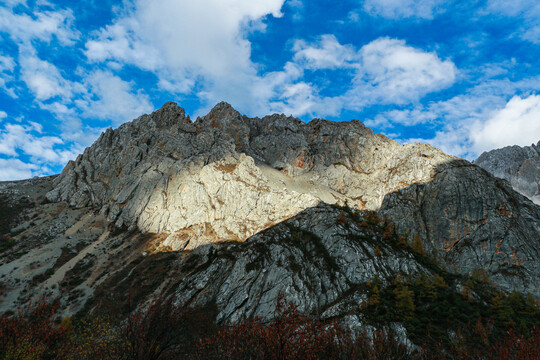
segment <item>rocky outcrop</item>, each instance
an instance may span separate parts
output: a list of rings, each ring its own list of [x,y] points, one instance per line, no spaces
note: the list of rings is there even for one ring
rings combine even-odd
[[[506,181],[494,177],[482,169],[464,160],[456,160],[439,167],[432,181],[413,185],[401,190],[387,195],[384,200],[380,212],[411,238],[418,235],[423,239],[426,247],[447,264],[448,269],[463,274],[470,274],[476,269],[483,269],[488,273],[492,280],[507,291],[518,290],[540,296],[540,266],[538,250],[540,246],[540,208],[513,190]]]
[[[435,167],[453,158],[428,145],[418,144],[403,146],[366,128],[359,120],[339,123],[316,119],[307,124],[297,119],[280,115],[267,116],[261,119],[242,116],[227,103],[220,103],[207,115],[192,123],[183,110],[173,103],[167,103],[162,109],[106,132],[74,162],[70,162],[55,182],[54,189],[46,195],[50,201],[66,201],[74,207],[93,206],[118,227],[137,228],[144,232],[167,233],[171,235],[166,244],[175,249],[189,248],[218,240],[243,240],[320,202],[344,204],[360,209],[375,209],[379,207],[385,194],[416,182],[429,180]]]
[[[514,189],[527,197],[540,206],[540,141],[535,145],[521,147],[516,145],[485,152],[476,159],[474,163],[498,177],[509,181]]]

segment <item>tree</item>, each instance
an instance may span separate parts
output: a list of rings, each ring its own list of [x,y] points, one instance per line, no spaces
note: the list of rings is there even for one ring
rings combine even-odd
[[[412,250],[417,253],[423,255],[425,255],[425,251],[422,239],[421,238],[418,234],[416,234],[412,242]]]
[[[414,315],[415,308],[414,301],[414,292],[410,290],[406,284],[403,280],[401,276],[397,276],[394,282],[395,287],[393,292],[394,292],[396,310],[398,315],[401,319],[407,320],[411,319]]]

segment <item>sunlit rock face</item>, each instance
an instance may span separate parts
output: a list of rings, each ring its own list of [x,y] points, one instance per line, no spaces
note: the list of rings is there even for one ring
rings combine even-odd
[[[474,161],[474,163],[490,172],[492,174],[498,177],[509,181],[514,189],[527,197],[540,206],[540,141],[535,145],[521,147],[516,145],[494,150],[481,154],[479,158]]]
[[[192,122],[175,103],[167,103],[159,110],[106,132],[74,162],[70,162],[54,183],[54,189],[47,194],[49,201],[66,201],[73,207],[94,206],[118,227],[137,228],[144,232],[171,234],[164,245],[177,249],[189,248],[218,240],[242,240],[321,202],[343,204],[359,209],[377,209],[386,194],[414,183],[430,180],[436,166],[453,159],[439,150],[425,144],[401,145],[366,128],[360,121],[338,122],[316,119],[307,124],[295,118],[282,115],[272,115],[260,119],[243,116],[226,103],[217,104],[209,114]]]

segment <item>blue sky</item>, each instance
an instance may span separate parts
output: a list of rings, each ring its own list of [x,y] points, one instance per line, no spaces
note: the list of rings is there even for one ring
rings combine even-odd
[[[2,0],[0,6],[0,180],[12,180],[57,173],[96,139],[100,132],[158,108],[168,101],[175,101],[193,116],[203,115],[219,101],[227,101],[241,112],[251,116],[262,116],[274,112],[297,116],[306,121],[318,116],[338,121],[356,119],[400,142],[426,141],[453,155],[473,159],[483,151],[512,144],[529,145],[540,140],[540,3],[536,0],[487,0],[483,1],[403,0],[308,1],[304,0],[106,0],[94,1]]]

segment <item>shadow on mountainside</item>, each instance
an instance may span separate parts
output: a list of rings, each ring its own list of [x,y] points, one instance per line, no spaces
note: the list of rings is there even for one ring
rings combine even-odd
[[[538,249],[540,245],[540,208],[525,197],[513,190],[507,181],[494,177],[486,171],[464,160],[454,160],[437,167],[430,182],[414,184],[386,195],[379,212],[394,223],[399,230],[407,234],[409,238],[419,235],[425,242],[427,248],[435,253],[449,268],[462,274],[469,274],[476,269],[484,269],[493,281],[507,291],[518,290],[533,293],[536,297],[540,297],[540,288],[537,284],[540,279],[540,266]]]

